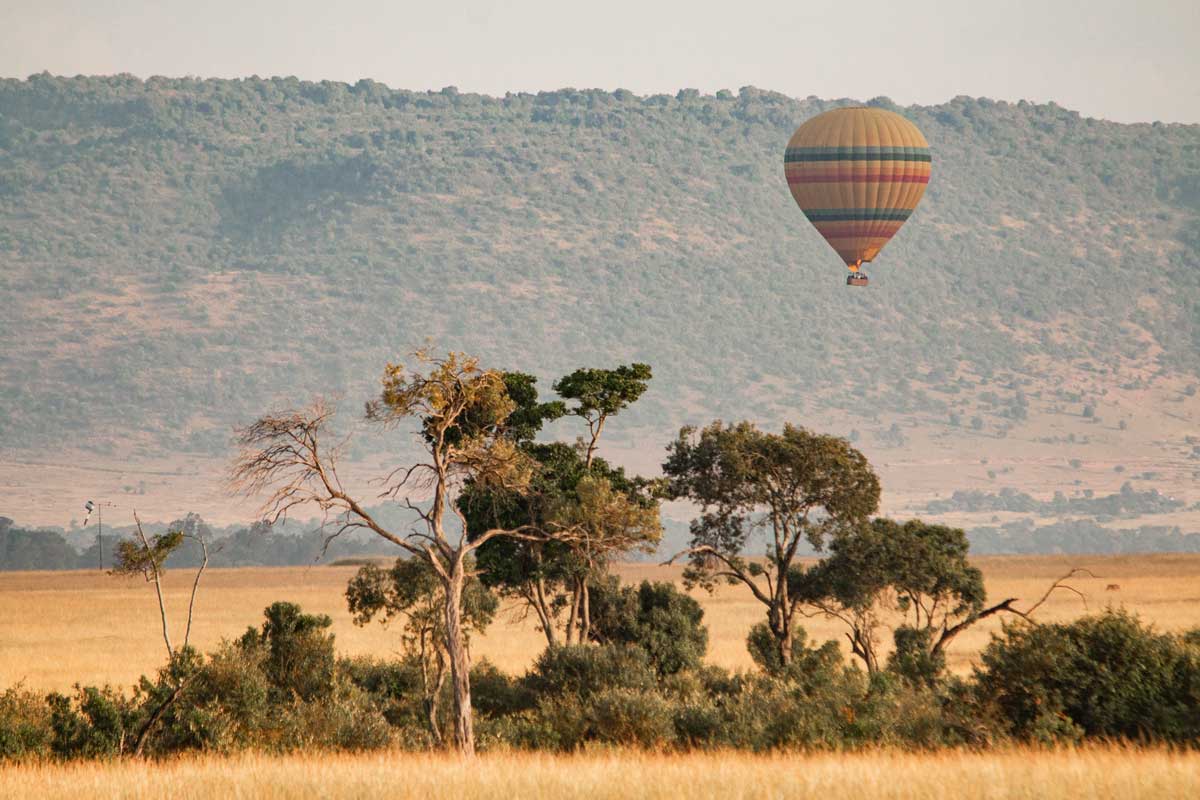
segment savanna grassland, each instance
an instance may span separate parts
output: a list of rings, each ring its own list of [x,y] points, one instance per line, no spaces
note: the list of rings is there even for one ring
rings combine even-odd
[[[165,661],[154,591],[139,580],[118,578],[96,571],[0,573],[0,687],[21,683],[36,689],[67,691],[74,683],[129,685]],[[989,599],[1018,598],[1017,608],[1029,608],[1054,581],[1073,567],[1086,567],[1097,577],[1082,575],[1069,582],[1084,598],[1060,589],[1038,610],[1038,619],[1047,622],[1071,619],[1109,606],[1123,606],[1164,631],[1176,631],[1200,625],[1200,554],[1150,554],[1126,556],[992,556],[973,559],[984,573]],[[277,600],[294,601],[310,612],[330,615],[339,654],[394,657],[400,646],[398,631],[377,625],[354,626],[343,594],[356,566],[315,566],[311,567],[212,569],[205,573],[196,610],[193,644],[205,651],[261,622],[263,608]],[[703,606],[710,639],[706,661],[732,669],[754,669],[744,641],[750,628],[765,612],[743,587],[722,586],[712,595],[697,589],[690,592]],[[507,672],[523,672],[546,645],[531,619],[519,619],[512,607],[504,609],[486,633],[471,642],[474,659],[486,658]],[[949,669],[962,674],[1001,623],[995,616],[972,627],[953,644],[948,659]],[[191,586],[191,573],[183,570],[167,575],[166,598],[172,621],[181,626]],[[621,564],[616,571],[624,583],[636,583],[644,579],[681,581],[682,568],[642,564]],[[838,622],[817,617],[802,620],[812,640],[845,639]]]
[[[176,759],[157,763],[129,761],[12,766],[0,770],[6,796],[14,798],[80,797],[159,798],[257,797],[266,798],[332,798],[383,797],[446,800],[493,798],[604,800],[608,798],[719,798],[723,800],[791,798],[843,798],[847,800],[940,800],[1034,798],[1053,800],[1145,798],[1184,800],[1200,794],[1200,757],[1192,752],[1095,745],[1080,749],[1008,749],[990,752],[947,751],[932,753],[885,751],[850,753],[784,753],[761,756],[730,752],[679,755],[612,751],[566,756],[539,754],[491,754],[469,760],[445,756],[387,752],[359,755],[337,754]]]

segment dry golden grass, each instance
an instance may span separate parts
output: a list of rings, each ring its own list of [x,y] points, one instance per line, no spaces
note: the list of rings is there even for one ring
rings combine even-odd
[[[640,798],[738,799],[809,798],[857,800],[947,800],[1029,798],[1053,800],[1153,798],[1157,800],[1184,800],[1200,796],[1200,753],[1098,747],[1079,750],[1005,750],[985,753],[949,752],[930,753],[879,752],[754,755],[735,753],[672,755],[620,752],[564,756],[537,754],[494,754],[467,761],[448,756],[387,752],[361,755],[319,754],[182,759],[157,764],[138,761],[0,767],[0,793],[9,798],[109,797],[114,798],[325,798],[378,797],[443,799],[494,798],[501,800]]]
[[[118,579],[98,572],[0,573],[0,688],[19,682],[36,689],[66,689],[74,683],[130,685],[141,674],[151,672],[165,660],[153,590],[139,580]],[[1074,579],[1093,612],[1109,604],[1122,605],[1166,631],[1200,626],[1200,554],[1103,557],[1053,556],[976,558],[986,577],[989,598],[1017,597],[1027,608],[1054,579],[1073,566],[1087,566],[1099,577]],[[375,625],[361,629],[352,624],[342,593],[355,568],[316,566],[307,568],[255,568],[210,570],[205,576],[198,603],[192,642],[204,650],[261,622],[262,609],[275,600],[289,600],[333,618],[339,652],[387,657],[398,648],[398,632]],[[751,667],[743,642],[750,626],[763,618],[763,609],[740,587],[723,587],[714,595],[694,593],[703,605],[710,634],[709,661],[731,668]],[[507,671],[522,671],[543,648],[543,639],[530,622],[514,622],[510,611],[473,645],[474,657],[486,657]],[[1000,622],[991,618],[958,638],[949,656],[952,669],[964,672]],[[184,570],[168,574],[168,602],[178,638],[191,578]],[[1038,612],[1041,620],[1070,619],[1085,612],[1079,597],[1060,591]],[[678,580],[680,569],[631,563],[618,568],[623,580]],[[843,638],[838,624],[822,619],[803,620],[812,639]],[[1108,584],[1119,584],[1120,591],[1104,591]]]

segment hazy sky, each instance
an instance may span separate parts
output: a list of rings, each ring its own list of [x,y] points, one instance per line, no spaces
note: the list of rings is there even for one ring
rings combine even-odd
[[[395,88],[438,89],[448,85],[488,94],[572,87],[626,88],[639,93],[673,92],[684,87],[710,91],[752,85],[797,96],[872,98],[883,94],[901,103],[939,103],[960,94],[1011,100],[1053,101],[1086,114],[1122,121],[1200,122],[1200,0],[1139,0],[1076,2],[1061,0],[908,0],[665,2],[654,0],[568,0],[328,2],[323,0],[37,0],[0,0],[0,76],[25,77],[34,72],[222,77],[292,75],[307,79],[375,79]]]

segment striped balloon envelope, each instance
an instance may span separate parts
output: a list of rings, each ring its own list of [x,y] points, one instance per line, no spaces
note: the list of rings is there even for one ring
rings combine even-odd
[[[927,141],[913,123],[894,112],[872,107],[846,107],[825,112],[807,121],[796,130],[788,143],[784,160],[785,175],[792,195],[804,214],[855,274],[864,262],[871,262],[912,213],[922,196],[931,175],[931,156]],[[847,283],[866,284],[865,276],[851,275]]]

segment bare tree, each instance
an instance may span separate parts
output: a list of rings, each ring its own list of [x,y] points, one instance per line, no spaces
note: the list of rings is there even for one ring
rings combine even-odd
[[[463,618],[463,588],[471,572],[467,557],[480,546],[498,536],[544,539],[545,533],[530,526],[508,529],[492,528],[468,538],[465,516],[455,500],[465,483],[519,491],[528,484],[535,465],[502,430],[514,406],[500,371],[481,369],[476,358],[453,352],[442,358],[418,350],[416,370],[390,364],[386,368],[379,397],[366,405],[367,420],[388,427],[410,423],[420,435],[425,457],[416,463],[395,469],[380,479],[380,498],[400,502],[416,516],[417,525],[405,533],[388,529],[345,489],[337,473],[338,447],[329,428],[334,410],[319,400],[307,409],[266,416],[239,431],[240,453],[231,470],[231,487],[248,495],[268,494],[263,511],[268,520],[276,521],[298,506],[314,505],[323,511],[334,536],[353,529],[366,529],[429,564],[444,589],[445,640],[453,695],[454,747],[465,755],[474,753],[468,653]],[[459,526],[447,525],[447,513],[458,517]]]

